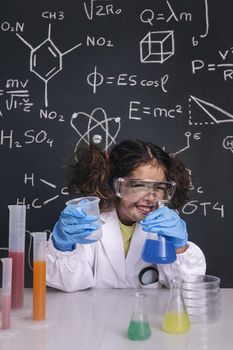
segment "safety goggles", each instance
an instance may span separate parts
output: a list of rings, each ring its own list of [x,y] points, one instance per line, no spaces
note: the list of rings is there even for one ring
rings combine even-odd
[[[176,184],[170,180],[162,182],[148,180],[132,179],[122,178],[117,178],[114,182],[114,187],[116,195],[121,198],[127,201],[132,202],[136,202],[143,198],[152,194],[154,195],[156,201],[162,200],[163,201],[170,201],[175,192]]]

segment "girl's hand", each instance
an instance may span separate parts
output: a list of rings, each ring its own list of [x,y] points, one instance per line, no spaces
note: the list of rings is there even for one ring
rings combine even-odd
[[[187,244],[188,236],[185,223],[173,209],[169,209],[169,208],[165,206],[154,211],[149,213],[145,218],[145,219],[140,222],[143,230],[147,232],[153,232],[165,237],[167,241],[171,243],[177,248],[183,247]]]

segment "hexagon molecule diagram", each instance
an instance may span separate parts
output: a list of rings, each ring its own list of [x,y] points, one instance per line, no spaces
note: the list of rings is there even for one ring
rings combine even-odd
[[[50,79],[62,69],[62,55],[54,44],[50,39],[48,39],[31,51],[30,64],[30,70],[34,73],[41,79],[45,82],[49,81]]]
[[[40,79],[44,81],[45,85],[45,107],[48,108],[48,88],[47,90],[48,81],[60,71],[62,70],[62,57],[83,44],[79,43],[70,49],[62,53],[58,49],[51,39],[51,24],[49,24],[48,29],[48,35],[47,39],[40,44],[34,48],[24,39],[17,33],[15,34],[31,49],[30,60],[30,71],[37,75]]]

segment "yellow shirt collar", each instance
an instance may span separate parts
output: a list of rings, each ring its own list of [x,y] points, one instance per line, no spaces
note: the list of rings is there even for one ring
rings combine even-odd
[[[131,238],[133,234],[136,223],[130,226],[124,225],[124,224],[120,222],[120,228],[123,240],[124,246],[125,257],[127,254],[129,249]]]

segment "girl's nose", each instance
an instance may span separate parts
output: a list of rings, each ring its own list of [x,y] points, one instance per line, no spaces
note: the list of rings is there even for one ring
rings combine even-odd
[[[152,191],[151,191],[146,195],[145,195],[144,199],[149,200],[151,200],[155,201],[155,199],[159,199],[156,194],[157,193],[155,193]]]

